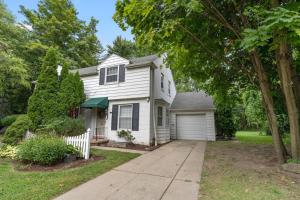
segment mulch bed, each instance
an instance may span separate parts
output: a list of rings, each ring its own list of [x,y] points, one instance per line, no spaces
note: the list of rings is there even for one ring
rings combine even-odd
[[[59,163],[54,165],[48,166],[44,166],[33,164],[24,164],[17,161],[14,161],[14,168],[19,171],[26,171],[30,172],[41,171],[51,171],[63,169],[67,169],[79,167],[97,161],[106,159],[102,156],[92,156],[91,158],[87,160],[83,159],[79,159],[75,161],[68,163]]]

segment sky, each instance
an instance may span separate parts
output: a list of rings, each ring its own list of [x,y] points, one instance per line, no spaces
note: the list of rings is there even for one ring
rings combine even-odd
[[[115,4],[116,0],[72,0],[78,12],[78,17],[82,20],[88,21],[92,16],[99,20],[97,27],[98,32],[97,35],[103,47],[105,47],[109,44],[112,44],[113,40],[119,35],[128,39],[132,40],[133,37],[129,30],[125,32],[120,29],[117,24],[113,21],[112,17],[115,11]],[[23,22],[25,19],[23,15],[19,13],[20,5],[24,5],[26,8],[35,9],[37,8],[37,4],[39,0],[4,0],[4,2],[8,8],[13,14],[18,22]]]

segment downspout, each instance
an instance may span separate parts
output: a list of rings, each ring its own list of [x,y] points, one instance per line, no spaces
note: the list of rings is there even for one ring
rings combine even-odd
[[[153,122],[154,136],[155,142],[155,146],[157,146],[157,137],[156,122],[155,117],[156,119],[155,114],[155,110],[154,95],[155,95],[154,92],[154,87],[155,89],[154,84],[155,80],[153,79],[155,78],[154,73],[154,69],[152,68],[150,68],[151,72],[151,93],[150,98],[152,106],[152,112],[153,112],[152,116]]]

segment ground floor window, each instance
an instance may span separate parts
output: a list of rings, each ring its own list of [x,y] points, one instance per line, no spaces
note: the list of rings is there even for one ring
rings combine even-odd
[[[157,109],[157,126],[163,126],[163,107],[162,106],[158,106]]]
[[[119,129],[132,129],[132,105],[120,105],[119,110],[120,111],[119,116]]]

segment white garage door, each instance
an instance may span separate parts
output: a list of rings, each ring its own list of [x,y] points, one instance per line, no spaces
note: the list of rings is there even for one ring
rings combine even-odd
[[[207,126],[206,117],[203,113],[202,115],[177,115],[177,123],[176,121],[177,127],[177,139],[194,140],[206,140],[208,139],[206,133]]]

